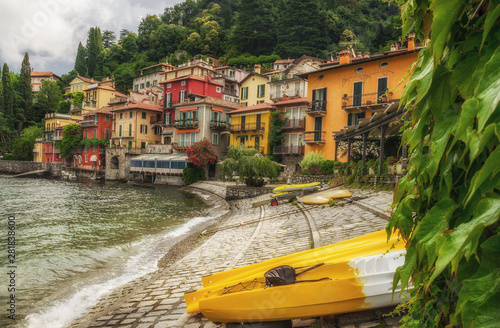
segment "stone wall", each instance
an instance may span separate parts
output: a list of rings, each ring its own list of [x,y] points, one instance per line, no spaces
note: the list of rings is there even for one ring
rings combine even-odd
[[[303,184],[315,182],[320,182],[324,184],[329,182],[332,178],[332,176],[328,175],[295,175],[291,177],[290,182],[292,184]]]
[[[297,165],[302,161],[303,157],[304,156],[284,155],[282,158],[282,164],[287,166],[283,169],[282,176],[285,177],[290,177],[294,175],[295,174]]]
[[[34,171],[40,170],[44,170],[48,171],[44,174],[54,177],[60,177],[62,168],[62,163],[46,163],[26,161],[6,161],[0,160],[0,172],[10,174],[19,174]]]
[[[244,199],[249,198],[250,198],[264,194],[271,193],[273,189],[265,188],[243,187],[227,186],[226,189],[226,197],[225,195],[226,200]]]
[[[146,151],[142,149],[116,148],[106,148],[106,163],[105,180],[124,180],[128,181],[132,180],[132,175],[130,172],[130,159],[136,156],[143,154]]]

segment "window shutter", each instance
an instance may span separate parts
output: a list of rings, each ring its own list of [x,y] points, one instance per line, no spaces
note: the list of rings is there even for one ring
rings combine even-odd
[[[351,126],[352,124],[352,118],[353,114],[351,113],[349,113],[348,116],[348,126]]]

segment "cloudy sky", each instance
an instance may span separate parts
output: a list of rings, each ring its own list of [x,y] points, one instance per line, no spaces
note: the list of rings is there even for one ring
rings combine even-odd
[[[183,0],[81,0],[77,1],[65,0],[0,0],[0,65],[7,63],[11,71],[19,72],[25,51],[29,53],[31,66],[36,71],[51,71],[59,75],[69,72],[73,67],[79,41],[85,45],[87,32],[91,26],[97,26],[103,30],[112,30],[118,37],[121,29],[128,29],[136,32],[141,19],[148,14],[161,14],[165,7],[170,7]]]

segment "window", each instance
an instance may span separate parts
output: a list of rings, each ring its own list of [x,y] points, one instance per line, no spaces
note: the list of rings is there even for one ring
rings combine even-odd
[[[164,101],[165,108],[170,108],[172,104],[172,93],[166,93],[165,103]]]
[[[128,144],[128,148],[132,148],[132,141],[129,141]],[[139,162],[141,161],[136,161]]]
[[[185,86],[186,85],[186,81],[184,80],[182,81],[181,82],[181,86]]]
[[[179,101],[180,103],[185,101],[186,97],[186,91],[184,90],[182,91],[180,91],[179,94]]]
[[[88,161],[88,155],[85,155],[85,163],[89,162]]]
[[[94,153],[97,152],[97,146],[94,145],[92,150]]]
[[[171,86],[171,83],[167,83],[167,88],[171,88],[172,84]]]
[[[97,138],[97,130],[98,129],[94,128],[94,136],[92,137]]]
[[[357,81],[359,82],[354,82],[353,87],[353,106],[361,106],[362,102],[363,83],[362,81]]]
[[[361,73],[363,71],[363,67],[359,67],[357,68],[356,68],[355,72],[357,73]]]
[[[109,129],[105,129],[105,139],[108,140],[109,140],[109,134],[110,130]]]
[[[324,78],[324,74],[320,74],[317,78],[318,80],[322,80]]]
[[[241,99],[243,100],[247,100],[248,98],[248,87],[242,87],[241,90]]]
[[[380,64],[380,68],[386,68],[388,66],[388,62],[383,62]]]
[[[327,90],[326,88],[320,88],[322,89],[317,89],[313,90],[312,96],[313,104],[313,111],[326,110],[326,106]]]
[[[88,129],[86,129],[85,132],[85,138],[88,139]]]
[[[138,92],[139,86],[137,83],[134,87],[134,91],[137,92]]]
[[[145,142],[141,142],[141,149],[145,149],[146,143]]]
[[[150,84],[149,80],[147,83],[146,81],[146,88],[149,88]]]
[[[212,144],[214,145],[218,145],[218,134],[213,134],[212,137]]]
[[[153,86],[156,86],[157,84],[157,80],[153,80]]]
[[[131,110],[129,113],[129,118],[133,118],[133,113]]]
[[[123,119],[123,113],[120,113],[120,119]]]
[[[84,145],[84,152],[88,152],[88,146],[86,145]]]
[[[381,103],[385,101],[384,100],[382,97],[383,95],[387,96],[386,93],[388,89],[388,77],[383,77],[378,79],[377,94],[377,103]]]
[[[132,136],[132,124],[129,124],[129,136]]]
[[[141,89],[144,89],[144,83],[141,83],[140,86]]]
[[[257,86],[257,97],[260,98],[265,96],[265,84],[264,84]]]
[[[216,91],[217,93],[221,93],[222,89],[221,91],[221,87],[216,87]]]
[[[161,133],[161,127],[157,126],[156,126],[154,130],[154,134],[156,135],[160,135]]]
[[[109,121],[110,119],[110,115],[105,115],[105,121]]]
[[[122,125],[120,125],[119,128],[119,135],[121,138],[122,134]]]
[[[144,134],[147,134],[147,125],[141,125],[140,128],[140,132]]]
[[[144,111],[142,114],[142,119],[146,119],[146,114]]]

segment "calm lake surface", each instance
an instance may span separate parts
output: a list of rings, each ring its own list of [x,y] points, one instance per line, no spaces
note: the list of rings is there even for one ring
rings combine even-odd
[[[95,304],[100,297],[112,289],[157,269],[157,261],[166,254],[176,239],[197,224],[213,218],[207,217],[207,208],[199,197],[174,188],[162,187],[138,186],[116,183],[98,184],[94,182],[80,183],[55,180],[11,178],[0,174],[0,255],[2,267],[0,282],[0,327],[14,327],[51,328],[64,327]],[[15,236],[15,261],[9,262],[8,230],[10,214],[15,218]],[[10,298],[9,285],[13,282],[7,273],[15,269],[15,301],[16,321],[8,319]]]

